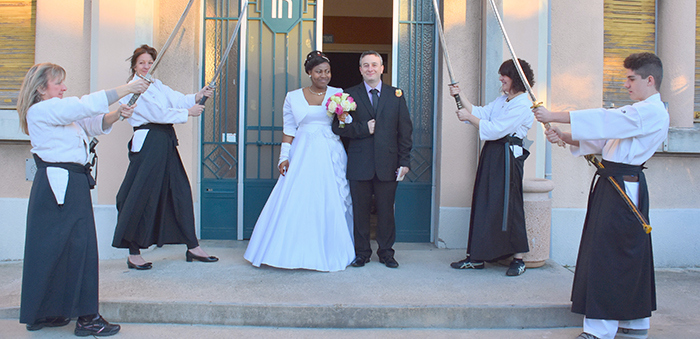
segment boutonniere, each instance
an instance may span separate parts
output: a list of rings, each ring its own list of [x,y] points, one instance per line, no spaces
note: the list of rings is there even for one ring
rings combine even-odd
[[[400,89],[396,89],[395,93],[396,97],[401,97],[402,95],[402,90]]]

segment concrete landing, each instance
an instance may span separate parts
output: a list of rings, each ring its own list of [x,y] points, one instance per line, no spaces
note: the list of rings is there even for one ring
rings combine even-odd
[[[185,262],[185,245],[172,245],[143,252],[144,258],[153,262],[154,269],[146,271],[128,270],[124,259],[100,261],[100,283],[101,313],[110,321],[121,323],[139,323],[143,326],[172,327],[176,324],[194,324],[204,331],[219,327],[247,332],[257,328],[295,328],[336,330],[385,329],[388,334],[399,329],[413,333],[435,330],[481,330],[536,329],[569,335],[580,330],[582,318],[570,312],[569,298],[573,276],[570,270],[551,262],[540,268],[529,269],[520,277],[505,277],[506,266],[489,265],[483,270],[456,270],[449,267],[450,262],[463,258],[464,250],[437,249],[431,244],[396,244],[396,258],[400,264],[399,269],[388,269],[375,258],[363,268],[348,267],[345,271],[330,273],[301,270],[286,270],[269,267],[255,268],[242,258],[248,242],[230,241],[203,241],[202,246],[211,254],[221,258],[218,263]],[[683,307],[697,308],[700,297],[689,291],[700,291],[700,270],[657,271],[657,288],[659,292],[659,309],[652,318],[652,327],[658,318],[669,324],[668,329],[680,327],[700,333],[700,322],[693,317],[694,311],[684,313]],[[18,318],[22,262],[0,262],[0,320],[0,337],[4,337],[2,328],[10,321],[14,330],[23,329],[14,319]],[[73,325],[59,330],[71,332]],[[680,277],[682,285],[674,284]]]

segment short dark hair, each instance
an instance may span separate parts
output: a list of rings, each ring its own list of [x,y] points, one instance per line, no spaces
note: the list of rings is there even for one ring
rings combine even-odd
[[[516,67],[512,59],[510,59],[503,62],[500,67],[498,73],[501,75],[509,77],[512,81],[512,89],[518,92],[525,92],[526,88],[521,79],[519,75]],[[534,74],[531,67],[529,63],[522,59],[518,58],[520,64],[522,68],[526,78],[528,82],[531,87],[535,84],[534,78]]]
[[[359,65],[362,66],[362,60],[365,56],[370,55],[374,55],[378,57],[380,60],[382,66],[383,64],[383,59],[381,55],[377,52],[372,50],[370,50],[362,53],[359,59]]]
[[[144,44],[139,47],[135,49],[131,57],[129,58],[130,62],[130,76],[128,80],[129,81],[134,77],[135,73],[134,67],[136,66],[136,62],[139,56],[146,53],[150,54],[153,60],[157,59],[157,53],[156,49],[150,46]]]
[[[625,59],[623,64],[626,69],[630,69],[643,78],[651,76],[654,78],[656,90],[660,90],[660,88],[663,76],[663,68],[661,59],[653,53],[644,52],[642,53],[635,53],[630,55]]]
[[[323,63],[330,63],[330,61],[326,55],[322,51],[314,50],[308,54],[304,63],[305,70],[308,75],[314,67]]]

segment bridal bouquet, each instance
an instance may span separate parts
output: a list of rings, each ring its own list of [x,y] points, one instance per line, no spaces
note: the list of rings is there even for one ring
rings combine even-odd
[[[345,122],[342,120],[340,120],[340,116],[350,111],[354,111],[356,109],[357,105],[352,97],[347,93],[340,93],[340,92],[330,96],[326,104],[327,113],[331,118],[334,114],[338,115],[339,119],[339,127],[344,129]]]

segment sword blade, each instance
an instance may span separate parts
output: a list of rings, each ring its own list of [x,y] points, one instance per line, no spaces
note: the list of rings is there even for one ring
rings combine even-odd
[[[247,18],[248,0],[243,0],[245,1],[241,1],[242,7],[238,20],[233,33],[229,40],[228,44],[223,54],[220,62],[209,85],[212,88],[215,84],[216,80],[219,76],[224,68],[233,45],[236,37],[237,36],[241,26],[241,22]]]
[[[165,53],[176,36],[180,28],[183,24],[186,18],[188,13],[194,2],[194,0],[190,0],[175,27],[161,49],[156,59],[149,70],[147,75],[151,75],[158,65],[162,58]]]
[[[537,100],[529,82],[526,77],[513,48],[497,8],[494,0],[489,0],[489,2],[497,20],[498,24],[511,55],[519,76],[521,79],[532,102],[537,104]]]
[[[515,66],[519,76],[533,104],[533,109],[542,105],[542,103],[537,101],[537,100],[530,84],[525,75],[521,65],[518,58],[515,53],[514,49],[505,29],[505,28],[497,8],[494,0],[489,0],[489,2],[496,18],[505,41],[512,57]],[[549,130],[551,126],[550,123],[542,123],[545,130]],[[556,143],[561,147],[565,147],[565,142],[561,140]]]
[[[158,54],[154,62],[151,67],[148,71],[143,78],[150,81],[152,74],[165,53],[177,34],[195,0],[190,0],[185,9],[178,22]],[[140,92],[132,95],[131,99],[129,100],[128,105],[130,106],[134,104],[140,96]],[[123,120],[123,117],[120,118]]]
[[[446,42],[439,11],[438,6],[437,0],[432,0],[434,12],[435,12],[436,24],[438,31],[440,41],[443,51],[443,53],[451,82],[450,85],[456,85],[457,83],[454,78],[450,60],[449,56]],[[461,100],[458,94],[454,96],[458,109],[462,108]]]

